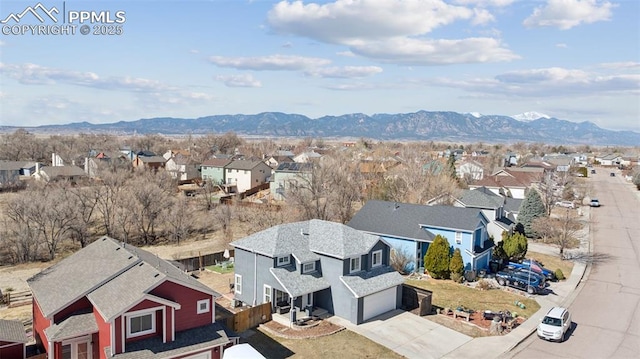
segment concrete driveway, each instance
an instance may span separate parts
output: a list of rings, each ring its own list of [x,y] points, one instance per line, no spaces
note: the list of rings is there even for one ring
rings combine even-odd
[[[329,320],[384,346],[408,358],[440,358],[471,340],[471,337],[437,324],[429,320],[401,310],[396,310],[371,319],[363,324],[357,326],[339,317],[330,317]]]

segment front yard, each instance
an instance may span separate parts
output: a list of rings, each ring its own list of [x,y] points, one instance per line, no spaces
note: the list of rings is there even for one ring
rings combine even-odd
[[[383,346],[353,332],[346,329],[332,335],[310,339],[288,339],[272,336],[268,333],[256,328],[251,335],[246,338],[246,341],[262,353],[268,353],[267,357],[276,359],[285,358],[381,358],[398,359],[403,357]]]

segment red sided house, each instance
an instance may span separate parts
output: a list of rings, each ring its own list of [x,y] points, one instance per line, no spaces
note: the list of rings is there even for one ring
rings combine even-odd
[[[25,345],[28,341],[23,324],[19,321],[0,319],[0,359],[8,358],[9,359],[24,359],[26,356],[26,349]]]
[[[132,246],[123,244],[109,237],[103,237],[28,280],[33,294],[33,323],[35,339],[39,347],[47,353],[49,359],[165,359],[218,359],[222,357],[223,349],[237,342],[237,338],[226,332],[223,326],[215,322],[215,298],[218,294],[168,262],[148,252]]]

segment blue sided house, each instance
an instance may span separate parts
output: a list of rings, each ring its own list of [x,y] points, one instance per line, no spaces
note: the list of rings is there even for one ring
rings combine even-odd
[[[488,269],[493,245],[487,232],[487,225],[489,221],[480,208],[470,208],[439,205],[434,206],[370,200],[362,208],[347,225],[353,228],[364,232],[382,237],[393,249],[409,257],[411,261],[404,269],[409,272],[417,271],[424,266],[424,257],[430,244],[437,234],[446,238],[451,246],[452,253],[455,248],[460,249],[465,266],[465,270],[475,270]]]

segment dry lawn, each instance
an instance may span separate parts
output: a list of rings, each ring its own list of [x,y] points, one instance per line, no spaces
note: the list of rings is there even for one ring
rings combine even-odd
[[[540,263],[547,269],[551,270],[555,272],[556,269],[560,268],[567,279],[570,275],[573,268],[574,263],[569,260],[563,260],[557,255],[551,255],[528,251],[526,257],[534,259]]]
[[[288,358],[387,358],[391,359],[403,357],[383,346],[355,333],[348,330],[343,330],[337,333],[327,336],[310,339],[286,339],[273,336],[257,328],[254,333],[246,338],[246,341],[262,353],[269,353],[268,357],[273,359]]]
[[[432,302],[433,305],[444,308],[446,307],[453,308],[460,306],[477,311],[491,310],[492,311],[502,311],[507,310],[511,312],[516,312],[520,316],[528,318],[540,308],[539,304],[535,300],[524,297],[525,296],[500,289],[481,290],[461,285],[449,280],[435,280],[430,278],[428,279],[417,280],[409,279],[406,283],[417,287],[429,290],[433,293]],[[524,303],[526,308],[522,309],[514,304],[517,301]]]

